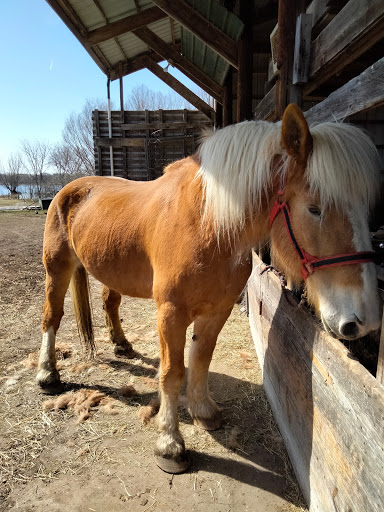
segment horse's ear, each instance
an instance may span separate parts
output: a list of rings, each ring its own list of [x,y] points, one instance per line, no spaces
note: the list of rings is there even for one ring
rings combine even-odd
[[[298,106],[294,104],[289,104],[284,113],[282,121],[282,142],[287,153],[301,163],[305,164],[309,155],[312,151],[313,143],[307,122],[302,112]]]

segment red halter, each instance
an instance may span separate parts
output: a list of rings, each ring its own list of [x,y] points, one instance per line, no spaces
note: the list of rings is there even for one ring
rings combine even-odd
[[[346,265],[351,264],[356,264],[370,262],[374,262],[374,257],[375,253],[372,251],[359,252],[343,254],[322,258],[318,258],[311,255],[301,248],[296,239],[293,232],[289,208],[286,202],[280,202],[280,198],[284,193],[284,184],[282,181],[278,194],[278,199],[276,199],[270,214],[270,225],[271,227],[277,215],[282,211],[284,215],[284,220],[291,242],[297,253],[300,259],[301,265],[301,273],[304,280],[317,269]]]

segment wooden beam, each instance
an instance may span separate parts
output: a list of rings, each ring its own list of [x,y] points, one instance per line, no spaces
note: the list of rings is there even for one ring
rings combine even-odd
[[[164,71],[162,67],[149,57],[145,57],[144,59],[146,66],[149,70],[173,89],[190,103],[195,106],[198,110],[202,111],[209,119],[214,120],[215,113],[214,109],[186,87],[169,73]]]
[[[244,24],[244,31],[238,46],[238,62],[237,85],[237,123],[252,118],[252,100],[253,56],[253,49],[252,38],[253,32],[252,28],[253,14],[253,7],[248,0],[240,0],[239,11],[239,16]]]
[[[233,123],[233,70],[234,69],[230,68],[224,84],[223,104],[222,125],[224,127],[229,125]]]
[[[313,43],[311,50],[311,60],[309,72],[310,81],[304,90],[304,95],[308,94],[329,78],[349,64],[383,38],[384,28],[384,4],[382,0],[350,0],[346,5],[325,28]]]
[[[153,32],[145,26],[133,31],[133,32],[138,38],[144,42],[156,52],[178,69],[214,98],[221,103],[223,90],[222,87],[209,77],[196,66],[189,61],[177,50],[167,43]]]
[[[255,110],[254,115],[254,119],[275,120],[275,107],[276,87],[276,83],[271,89],[264,97],[258,105]]]
[[[159,8],[154,6],[140,12],[108,24],[104,26],[88,32],[86,39],[89,45],[95,45],[123,34],[134,30],[160,20],[166,18],[167,14]]]
[[[120,76],[125,76],[142,69],[147,68],[143,57],[150,57],[156,62],[160,62],[164,60],[162,56],[155,52],[149,51],[127,60],[119,63],[110,70],[110,79],[113,80],[120,78]],[[176,51],[180,51],[180,44],[172,45],[172,46]]]
[[[275,111],[277,119],[281,119],[286,107],[290,102],[290,89],[292,85],[292,73],[295,33],[295,7],[296,1],[286,0],[280,0],[278,7],[278,50],[277,67],[279,71],[279,76],[276,89],[276,104]]]
[[[144,137],[130,138],[120,137],[116,138],[102,137],[94,137],[94,141],[97,148],[102,147],[109,147],[111,146],[115,148],[126,147],[144,147],[145,141],[146,140]]]
[[[154,131],[167,129],[168,130],[173,130],[191,129],[196,128],[196,123],[190,122],[176,122],[150,123],[152,122],[145,123],[139,122],[141,123],[123,124],[121,125],[121,129],[125,131],[135,131],[150,130]],[[211,125],[212,123],[209,119],[198,122],[201,124]]]
[[[217,53],[233,66],[237,69],[238,64],[237,49],[237,43],[205,18],[186,2],[183,0],[153,0],[154,3],[170,16],[200,39],[203,42]]]
[[[294,52],[293,72],[292,81],[292,85],[303,84],[308,81],[308,73],[310,56],[312,21],[312,15],[310,14],[301,13],[296,20],[296,30]]]
[[[384,105],[384,90],[383,86],[384,66],[384,57],[368,68],[362,73],[334,92],[323,101],[304,113],[309,122],[340,121],[347,117],[357,113]]]

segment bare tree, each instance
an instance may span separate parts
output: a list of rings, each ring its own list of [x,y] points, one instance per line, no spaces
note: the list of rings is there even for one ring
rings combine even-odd
[[[55,181],[57,181],[61,188],[74,179],[84,174],[82,171],[83,166],[81,161],[74,152],[68,145],[61,143],[52,148],[50,155],[49,163],[55,170]]]
[[[92,116],[92,111],[96,109],[106,110],[107,106],[106,103],[96,99],[88,99],[80,113],[72,113],[67,119],[62,133],[64,142],[78,159],[81,163],[82,167],[82,173],[91,175],[94,174],[95,170],[93,137]]]
[[[0,180],[2,185],[12,194],[18,194],[17,188],[21,183],[22,176],[21,171],[23,167],[21,156],[18,154],[11,154],[8,159],[7,166],[1,169]]]
[[[48,169],[50,150],[50,145],[45,141],[39,140],[32,142],[24,138],[21,142],[21,147],[24,158],[23,162],[26,170],[30,175],[38,197],[41,199],[45,174]]]
[[[176,109],[191,108],[191,104],[174,91],[171,90],[169,93],[165,94],[161,92],[149,89],[146,85],[142,84],[133,88],[129,97],[125,103],[125,108],[128,110],[136,110],[138,111],[143,110]]]

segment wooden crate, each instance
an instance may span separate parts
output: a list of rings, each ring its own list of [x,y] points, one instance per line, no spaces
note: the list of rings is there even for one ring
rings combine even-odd
[[[108,112],[95,110],[92,115],[96,174],[111,176],[111,156],[110,147],[112,147],[114,175],[134,180],[149,180],[154,179],[161,175],[165,166],[172,162],[183,158],[194,153],[198,146],[198,141],[204,128],[212,128],[212,122],[201,111],[184,109],[184,110],[130,111],[111,111],[112,129],[112,137],[109,139]]]
[[[382,512],[384,508],[384,388],[358,361],[354,360],[342,343],[326,334],[306,308],[298,308],[298,303],[292,293],[282,289],[279,279],[272,272],[260,274],[264,265],[254,253],[254,268],[248,287],[251,329],[263,375],[264,386],[283,437],[303,493],[312,512]]]

